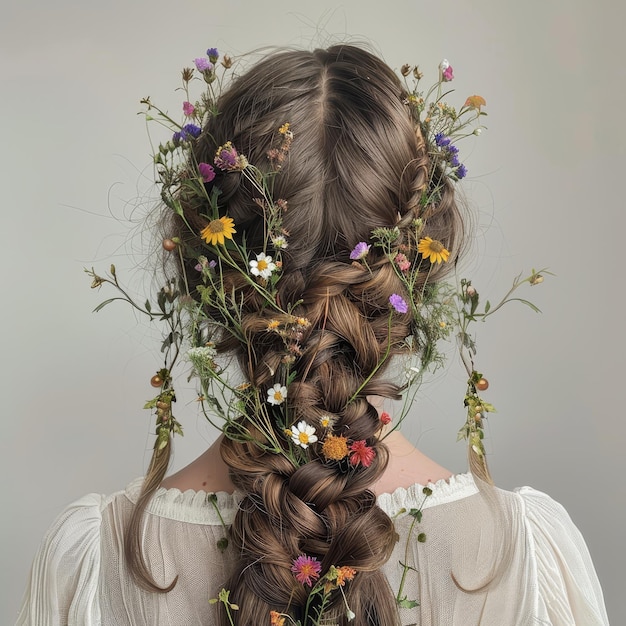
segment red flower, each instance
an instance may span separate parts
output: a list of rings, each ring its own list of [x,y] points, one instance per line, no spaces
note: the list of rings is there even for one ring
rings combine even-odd
[[[350,458],[350,463],[355,466],[361,464],[365,467],[369,467],[376,455],[376,451],[372,448],[368,446],[365,440],[360,440],[352,443],[349,448],[351,453]]]
[[[391,416],[386,412],[382,412],[380,415],[380,420],[383,425],[387,425],[391,423]]]

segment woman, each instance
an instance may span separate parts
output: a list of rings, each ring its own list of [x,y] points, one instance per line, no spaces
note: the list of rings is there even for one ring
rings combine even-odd
[[[411,92],[382,61],[353,45],[324,50],[276,53],[262,60],[214,100],[219,54],[212,48],[195,65],[210,89],[207,98],[191,103],[192,70],[183,71],[186,121],[155,156],[166,207],[164,246],[179,277],[167,283],[158,296],[159,317],[167,323],[165,367],[152,379],[156,388],[157,442],[147,478],[110,497],[88,496],[68,508],[51,529],[36,560],[18,624],[338,624],[373,625],[412,624],[607,624],[602,595],[584,542],[564,510],[546,495],[527,488],[512,494],[492,487],[480,441],[482,420],[489,407],[480,400],[481,376],[470,369],[467,430],[473,474],[456,476],[419,452],[394,428],[402,418],[380,411],[382,398],[398,398],[434,358],[437,339],[447,331],[449,293],[442,297],[438,284],[457,258],[463,242],[463,219],[454,199],[453,183],[466,174],[452,137],[468,133],[463,115],[477,125],[484,100],[475,95],[457,112],[441,101],[442,85],[452,78],[452,68],[443,63],[435,92]],[[178,356],[183,333],[191,345],[188,355],[209,420],[220,421],[221,437],[199,459],[166,479],[171,435],[181,429],[173,414],[171,366]],[[236,355],[242,375],[234,383],[219,355]],[[420,365],[403,373],[388,367],[402,356],[417,357]],[[471,308],[476,292],[464,282],[459,301]],[[148,100],[148,115],[170,120]],[[421,79],[417,68],[402,68],[402,75]],[[94,287],[118,278],[94,276]]]

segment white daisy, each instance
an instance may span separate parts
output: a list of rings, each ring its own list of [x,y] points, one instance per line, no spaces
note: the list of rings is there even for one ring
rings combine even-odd
[[[282,404],[285,400],[287,396],[287,388],[279,383],[276,383],[272,388],[268,389],[268,397],[267,402],[273,405],[278,405]]]
[[[256,260],[249,261],[250,271],[254,276],[259,276],[264,279],[268,279],[276,268],[276,265],[273,261],[271,256],[268,256],[262,252],[258,254]]]
[[[305,449],[307,448],[309,444],[315,443],[318,439],[315,433],[315,428],[304,421],[300,421],[298,424],[291,427],[291,434],[293,442]]]

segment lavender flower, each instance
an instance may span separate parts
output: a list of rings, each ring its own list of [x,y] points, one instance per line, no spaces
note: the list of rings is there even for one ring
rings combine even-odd
[[[467,174],[467,169],[462,163],[458,168],[455,173],[457,178],[460,179],[464,178]]]
[[[435,135],[435,141],[437,145],[437,146],[442,147],[448,146],[451,142],[450,138],[447,137],[444,133],[440,132]]]
[[[213,71],[214,67],[213,63],[207,58],[197,58],[193,61],[198,71],[202,72],[209,71]]]
[[[359,260],[364,258],[369,252],[371,245],[369,245],[365,242],[358,242],[350,254],[350,260]]]
[[[408,312],[408,306],[405,300],[399,295],[394,293],[389,298],[389,302],[395,311],[399,313],[404,314]]]
[[[202,132],[200,127],[194,124],[188,124],[184,125],[182,130],[188,135],[194,138],[197,138],[201,133]]]

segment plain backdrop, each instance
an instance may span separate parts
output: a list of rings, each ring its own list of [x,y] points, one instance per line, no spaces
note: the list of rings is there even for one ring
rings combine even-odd
[[[235,56],[267,46],[309,47],[343,41],[365,41],[393,67],[419,63],[430,85],[444,56],[454,66],[457,104],[478,93],[487,100],[486,133],[461,145],[469,174],[463,189],[475,217],[476,235],[462,271],[486,299],[497,300],[518,273],[545,266],[557,275],[524,293],[544,311],[540,316],[521,306],[510,305],[476,329],[479,348],[477,364],[492,383],[484,397],[499,409],[488,421],[486,443],[495,481],[504,488],[532,485],[564,504],[586,538],[604,588],[611,622],[626,623],[625,585],[623,376],[625,347],[622,243],[626,226],[623,197],[625,132],[624,5],[608,0],[589,2],[557,0],[437,2],[389,0],[385,2],[341,1],[209,2],[25,0],[4,5],[0,33],[2,237],[0,294],[2,433],[2,533],[0,622],[13,624],[32,557],[44,531],[67,503],[90,491],[111,493],[144,472],[152,443],[152,415],[141,407],[154,394],[148,380],[160,366],[158,334],[126,306],[112,306],[97,314],[90,311],[110,293],[91,291],[83,267],[105,271],[112,261],[136,294],[151,287],[152,242],[144,220],[156,204],[150,147],[138,100],[148,96],[179,114],[179,71],[212,45]],[[424,451],[454,471],[466,471],[465,445],[454,441],[464,418],[465,378],[450,347],[450,369],[429,379],[419,392],[404,430]],[[192,387],[182,394],[176,410],[187,434],[176,441],[175,468],[183,466],[203,450],[215,436],[197,412]]]

